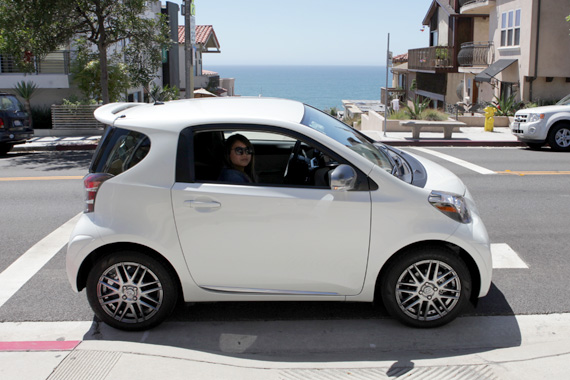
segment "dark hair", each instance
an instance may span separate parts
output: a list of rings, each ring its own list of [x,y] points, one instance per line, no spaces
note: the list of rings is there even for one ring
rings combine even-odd
[[[231,169],[237,169],[230,160],[230,156],[231,150],[234,144],[238,141],[242,143],[253,152],[254,151],[253,146],[249,140],[244,136],[240,134],[234,134],[229,137],[225,142],[225,149],[224,156],[227,167]],[[257,177],[254,170],[255,162],[255,156],[253,153],[249,164],[244,168],[244,172],[248,175],[252,182],[257,182]]]

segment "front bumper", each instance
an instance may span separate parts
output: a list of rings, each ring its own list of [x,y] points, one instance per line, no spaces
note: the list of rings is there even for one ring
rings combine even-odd
[[[447,240],[460,247],[470,254],[478,269],[479,273],[480,286],[477,297],[482,297],[487,294],[491,286],[493,269],[492,258],[489,239],[487,231],[476,209],[470,206],[472,213],[472,223],[466,224],[461,224],[457,231]]]
[[[516,122],[511,123],[510,128],[511,132],[516,136],[518,140],[522,142],[537,143],[541,143],[546,141],[546,130],[543,125],[543,121],[531,122]]]

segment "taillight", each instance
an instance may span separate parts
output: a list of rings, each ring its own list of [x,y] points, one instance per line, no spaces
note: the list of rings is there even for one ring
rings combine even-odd
[[[3,129],[4,127],[4,122],[2,118],[0,118],[0,129]]]
[[[93,173],[85,176],[83,180],[86,193],[85,200],[86,205],[84,211],[85,213],[89,213],[94,211],[95,200],[98,191],[102,183],[109,179],[113,177],[113,175],[105,173]]]

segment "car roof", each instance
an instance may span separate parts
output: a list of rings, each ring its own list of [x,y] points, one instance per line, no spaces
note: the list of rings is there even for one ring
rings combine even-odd
[[[146,129],[150,130],[154,129],[167,130],[175,132],[192,125],[220,123],[259,123],[276,121],[298,123],[302,120],[304,113],[304,105],[299,102],[285,99],[250,97],[218,97],[216,98],[202,98],[178,100],[155,104],[139,103],[112,103],[99,107],[94,113],[95,117],[102,123],[122,127],[128,127],[142,131]]]

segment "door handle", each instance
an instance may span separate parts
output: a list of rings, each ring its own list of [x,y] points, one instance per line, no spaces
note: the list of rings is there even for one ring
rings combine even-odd
[[[183,203],[187,206],[193,208],[206,208],[213,209],[222,207],[220,202],[212,201],[205,201],[191,200],[187,200]]]

